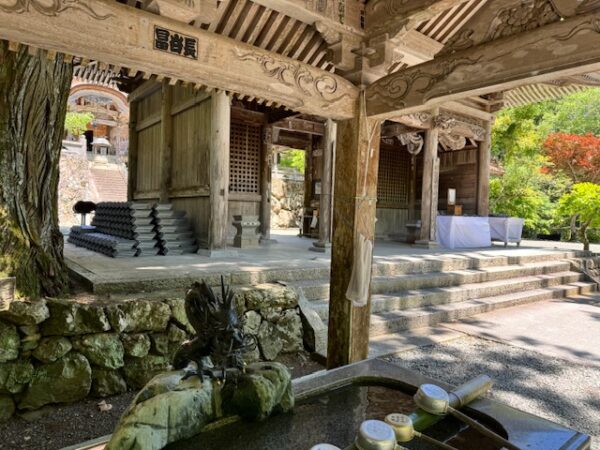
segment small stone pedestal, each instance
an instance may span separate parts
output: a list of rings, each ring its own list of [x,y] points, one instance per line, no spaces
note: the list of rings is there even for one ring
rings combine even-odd
[[[258,216],[249,216],[235,215],[233,225],[237,229],[237,233],[234,239],[234,247],[241,248],[251,248],[259,246],[259,236],[257,233],[257,229],[260,225]]]

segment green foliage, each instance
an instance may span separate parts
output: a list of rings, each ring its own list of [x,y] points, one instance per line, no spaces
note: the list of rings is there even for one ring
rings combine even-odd
[[[87,129],[87,125],[93,121],[95,117],[92,113],[87,113],[67,112],[65,120],[65,129],[72,135],[76,137],[80,136]]]
[[[550,132],[556,132],[580,135],[590,134],[600,136],[600,89],[588,89],[570,95],[556,101],[548,103],[548,108],[544,115],[544,121]]]
[[[562,196],[559,202],[559,213],[565,218],[577,216],[579,220],[579,228],[578,233],[581,240],[584,243],[586,251],[589,247],[589,240],[587,234],[587,230],[591,227],[596,227],[600,226],[600,185],[593,183],[586,182],[574,184],[570,192]]]
[[[565,175],[560,165],[544,156],[549,152],[544,150],[544,143],[552,133],[568,133],[582,136],[586,134],[600,135],[600,89],[589,89],[559,99],[506,109],[498,113],[492,132],[492,155],[505,168],[504,176],[491,180],[490,191],[490,205],[492,213],[516,216],[525,218],[525,232],[530,235],[550,232],[552,228],[561,224],[558,210],[558,201],[567,190],[572,182]]]
[[[292,149],[282,153],[279,162],[279,166],[284,167],[296,169],[299,173],[304,173],[305,169],[305,152],[302,150],[298,150]]]
[[[567,189],[568,180],[562,176],[554,177],[543,172],[545,165],[544,158],[539,157],[535,158],[513,158],[506,163],[504,176],[497,178],[493,178],[490,182],[490,208],[492,213],[525,218],[525,228],[524,233],[529,236],[550,232],[555,223],[557,201]]]

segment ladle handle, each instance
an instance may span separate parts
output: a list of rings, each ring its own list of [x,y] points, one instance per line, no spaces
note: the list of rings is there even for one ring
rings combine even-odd
[[[494,381],[487,375],[481,375],[452,390],[449,394],[450,398],[450,406],[456,409],[459,409],[477,399],[491,389]]]

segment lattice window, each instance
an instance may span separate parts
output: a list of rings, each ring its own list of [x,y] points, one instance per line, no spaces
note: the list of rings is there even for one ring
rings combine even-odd
[[[261,139],[261,126],[237,123],[231,123],[231,130],[230,153],[230,192],[236,193],[259,194],[260,161]]]
[[[394,147],[385,145],[381,145],[380,150],[380,157],[378,177],[378,201],[377,206],[380,208],[407,208],[408,198],[410,170],[410,155],[406,149],[398,146]]]

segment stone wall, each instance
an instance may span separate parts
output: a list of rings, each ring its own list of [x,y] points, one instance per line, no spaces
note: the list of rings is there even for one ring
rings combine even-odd
[[[104,397],[142,388],[155,375],[169,368],[175,351],[194,331],[186,318],[183,298],[167,298],[83,303],[66,300],[50,299],[36,302],[14,301],[8,311],[0,311],[0,421],[7,420],[16,410],[34,410],[48,404],[78,401],[88,396]],[[250,288],[236,289],[236,299],[239,310],[243,315],[245,331],[256,337],[257,348],[246,355],[248,361],[273,360],[281,353],[302,351],[303,332],[296,292],[278,285],[260,285]]]
[[[80,223],[79,215],[74,214],[72,208],[77,201],[89,198],[89,171],[87,159],[83,159],[77,155],[70,154],[62,152],[59,164],[60,168],[60,175],[58,193],[58,200],[59,222],[60,226],[69,226]],[[88,217],[88,224],[90,219]]]
[[[303,213],[304,201],[304,180],[297,177],[289,177],[285,175],[273,174],[272,182],[271,203],[271,227],[277,229],[294,228],[298,228]]]

